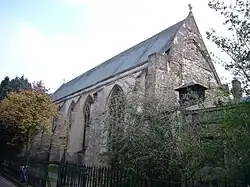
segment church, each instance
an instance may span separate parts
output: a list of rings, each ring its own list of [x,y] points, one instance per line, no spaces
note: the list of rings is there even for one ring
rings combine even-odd
[[[182,96],[188,88],[198,88],[199,92],[199,96],[204,102],[212,99],[213,91],[221,85],[219,77],[209,55],[191,10],[189,14],[186,18],[153,36],[126,50],[68,82],[59,87],[52,96],[54,102],[59,105],[60,114],[59,125],[58,129],[63,129],[67,127],[69,135],[66,142],[67,146],[63,149],[58,146],[54,146],[52,150],[52,160],[62,159],[63,155],[67,160],[76,161],[80,159],[84,164],[102,164],[107,147],[107,141],[108,137],[103,134],[103,125],[102,120],[104,119],[110,104],[119,105],[115,99],[113,99],[115,95],[123,94],[126,98],[128,92],[138,87],[144,91],[160,97],[165,97],[169,101],[169,105],[183,105]]]

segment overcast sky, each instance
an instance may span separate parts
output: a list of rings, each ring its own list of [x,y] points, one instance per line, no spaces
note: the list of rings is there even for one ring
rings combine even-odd
[[[0,81],[7,75],[11,78],[24,74],[30,81],[43,80],[47,87],[51,88],[51,91],[55,91],[64,81],[68,81],[110,58],[128,48],[140,42],[183,19],[187,16],[189,11],[188,4],[191,3],[193,7],[193,12],[199,28],[207,45],[209,51],[217,52],[216,48],[209,42],[205,38],[205,32],[212,27],[218,30],[223,34],[222,17],[207,7],[207,0],[21,0],[0,0]],[[227,77],[229,82],[232,76],[217,64],[216,67],[220,77]],[[233,0],[224,0],[230,3]]]

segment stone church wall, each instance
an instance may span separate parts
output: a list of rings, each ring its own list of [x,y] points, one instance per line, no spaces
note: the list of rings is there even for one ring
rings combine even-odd
[[[141,75],[144,71],[143,72],[144,67],[140,67],[137,69],[131,70],[130,75],[127,71],[128,76],[119,75],[112,80],[111,82],[90,90],[79,95],[74,96],[66,100],[64,105],[61,111],[63,114],[63,118],[67,120],[70,107],[71,103],[75,102],[76,104],[72,113],[72,123],[69,135],[69,142],[67,150],[66,159],[73,161],[79,161],[79,159],[83,162],[82,158],[79,156],[78,152],[82,150],[83,135],[84,127],[84,121],[83,108],[85,104],[87,97],[91,97],[93,100],[90,111],[90,117],[91,125],[86,129],[87,141],[87,149],[85,153],[85,158],[84,163],[91,164],[103,164],[105,157],[103,156],[106,151],[106,138],[104,132],[104,125],[103,121],[106,113],[108,101],[109,96],[112,90],[115,85],[119,85],[121,87],[125,94],[129,92],[137,85],[145,85],[141,81]],[[63,153],[63,148],[60,151],[60,159]],[[57,130],[65,131],[65,127],[64,128],[60,128]],[[54,150],[56,150],[58,146],[54,146]]]
[[[149,56],[148,63],[148,69],[146,85],[147,90],[149,95],[153,95],[161,99],[164,104],[173,109],[173,106],[177,107],[179,106],[178,99],[179,101],[179,96],[175,89],[184,84],[189,82],[194,81],[203,85],[209,89],[206,92],[206,101],[210,101],[214,99],[219,93],[217,92],[220,81],[218,78],[216,72],[214,75],[214,66],[210,63],[210,59],[206,52],[206,48],[193,16],[192,13],[186,20],[182,27],[181,27],[174,40],[171,49],[164,54],[153,54]]]
[[[194,81],[203,85],[209,89],[206,92],[206,100],[212,100],[215,95],[215,91],[219,87],[220,81],[218,78],[216,79],[217,74],[213,73],[214,69],[213,65],[209,63],[211,60],[207,52],[204,42],[194,19],[192,13],[186,20],[184,24],[181,28],[174,40],[173,45],[169,54],[169,60],[170,64],[176,63],[179,64],[181,73],[179,75],[180,81],[180,85],[187,83],[191,81]]]
[[[57,131],[64,131],[67,126],[64,122],[68,119],[69,110],[73,101],[75,105],[72,112],[72,124],[70,130],[69,143],[67,149],[67,160],[83,162],[87,164],[103,164],[106,160],[105,156],[107,145],[107,137],[104,131],[105,127],[103,122],[107,111],[108,100],[114,86],[119,85],[127,96],[130,91],[134,89],[145,89],[148,97],[154,96],[161,99],[163,104],[171,108],[179,106],[178,99],[178,92],[173,90],[178,87],[191,81],[195,81],[202,84],[208,88],[207,95],[207,99],[213,98],[213,88],[216,88],[220,82],[216,80],[216,76],[213,72],[213,67],[208,63],[206,58],[203,53],[206,49],[192,15],[190,15],[187,19],[175,38],[171,50],[163,54],[153,54],[148,57],[148,62],[141,66],[109,79],[73,95],[72,95],[58,102],[64,103],[61,109],[62,116],[60,120],[61,124]],[[82,149],[84,126],[84,119],[83,110],[86,100],[91,97],[93,101],[90,110],[90,126],[86,129],[87,141],[87,148],[84,161],[79,153]],[[58,153],[62,158],[63,149],[58,150],[58,146],[53,147],[53,153],[52,157],[58,159]]]
[[[178,105],[177,101],[178,97],[178,95],[174,90],[174,88],[180,85],[180,65],[177,63],[170,63],[169,58],[169,56],[161,54],[153,54],[149,56],[148,65],[148,71],[146,87],[148,92],[149,97],[155,97],[161,100],[162,105],[166,105],[165,109],[166,111],[168,106],[169,110],[171,108]]]

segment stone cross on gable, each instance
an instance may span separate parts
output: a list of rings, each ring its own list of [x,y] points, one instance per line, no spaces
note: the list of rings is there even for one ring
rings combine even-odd
[[[193,9],[191,4],[192,3],[188,4],[189,8],[189,11],[192,12],[192,8]]]

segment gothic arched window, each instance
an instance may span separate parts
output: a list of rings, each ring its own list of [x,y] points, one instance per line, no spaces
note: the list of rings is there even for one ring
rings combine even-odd
[[[69,130],[71,128],[73,121],[73,114],[75,107],[76,104],[75,101],[72,101],[69,107],[67,114],[68,122],[69,126]]]
[[[66,118],[65,122],[66,128],[66,135],[62,137],[63,139],[63,144],[65,144],[62,157],[61,160],[63,162],[64,162],[66,158],[66,154],[69,144],[70,136],[70,132],[73,121],[74,116],[73,113],[76,105],[75,101],[72,101],[70,105],[66,114],[67,115]]]
[[[108,148],[110,151],[114,149],[115,144],[120,136],[122,132],[122,122],[124,121],[125,109],[125,97],[122,88],[117,85],[115,85],[113,89],[109,98],[108,109],[109,120],[108,139]]]
[[[83,152],[86,150],[88,142],[87,141],[87,130],[89,127],[91,122],[90,119],[90,111],[91,105],[93,102],[93,100],[91,96],[88,96],[85,102],[83,110],[84,122],[84,128],[83,137],[82,148]]]

